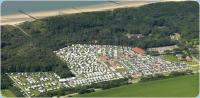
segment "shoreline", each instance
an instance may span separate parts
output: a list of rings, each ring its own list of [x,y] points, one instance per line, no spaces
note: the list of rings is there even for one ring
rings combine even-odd
[[[70,8],[55,10],[48,11],[44,11],[28,13],[29,14],[34,17],[38,19],[39,19],[52,16],[62,15],[73,14],[85,12],[90,12],[103,11],[107,11],[119,8],[137,7],[138,7],[148,4],[157,2],[159,1],[153,1],[155,2],[149,1],[138,1],[140,2],[132,1],[125,1],[121,2],[118,2],[121,4],[109,3],[99,5],[95,5],[84,7]],[[9,15],[1,16],[1,23],[0,25],[16,25],[22,23],[26,21],[31,21],[35,20],[26,15],[22,14],[12,14],[14,15]]]

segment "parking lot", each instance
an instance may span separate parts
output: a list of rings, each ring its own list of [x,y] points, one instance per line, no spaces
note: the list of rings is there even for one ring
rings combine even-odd
[[[74,45],[63,48],[57,51],[55,51],[56,55],[60,57],[63,60],[68,63],[71,70],[75,75],[74,79],[66,80],[67,82],[71,83],[72,86],[81,85],[85,85],[89,84],[93,82],[100,82],[102,81],[115,79],[124,77],[131,76],[134,78],[137,78],[142,76],[155,74],[162,73],[169,73],[175,71],[180,71],[188,69],[192,68],[191,67],[184,63],[174,62],[167,61],[162,58],[158,56],[154,56],[146,55],[142,49],[136,48],[119,46],[109,45],[96,45],[78,44],[74,44]],[[104,76],[109,75],[111,76],[106,77]],[[140,51],[135,51],[135,50],[139,50]]]
[[[14,82],[14,85],[19,87],[20,88],[22,93],[27,96],[36,96],[43,93],[50,91],[56,90],[60,88],[60,84],[59,80],[60,78],[57,74],[49,72],[36,72],[34,73],[10,73],[9,76]]]

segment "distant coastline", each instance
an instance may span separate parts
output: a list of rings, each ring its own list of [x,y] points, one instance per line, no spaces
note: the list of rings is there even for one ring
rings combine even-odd
[[[101,11],[112,10],[117,8],[134,7],[138,7],[146,4],[155,3],[153,2],[145,1],[141,2],[129,1],[125,1],[121,2],[119,3],[121,4],[109,3],[98,5],[93,5],[85,7],[70,8],[58,10],[46,11],[36,12],[30,13],[28,13],[34,17],[38,18],[38,19],[46,17],[59,15],[62,14],[72,14],[84,12],[88,12]],[[11,15],[1,16],[1,25],[10,25],[19,24],[26,21],[32,21],[34,20],[26,15],[22,14],[13,14],[15,15]]]
[[[75,7],[86,7],[90,6],[106,4],[106,3],[110,3],[112,2],[104,1],[76,1],[72,0],[66,1],[61,0],[55,1],[42,1],[44,0],[40,1],[36,0],[36,1],[31,0],[21,1],[11,1],[7,0],[3,2],[1,6],[1,16],[5,16],[10,15],[19,14],[18,10],[22,10],[27,12],[28,13],[39,12],[43,11],[43,12],[47,11],[51,11],[65,9]]]

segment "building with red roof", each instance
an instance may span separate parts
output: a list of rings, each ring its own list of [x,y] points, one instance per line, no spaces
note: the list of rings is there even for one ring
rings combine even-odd
[[[132,52],[133,51],[136,53],[140,54],[144,54],[145,52],[142,48],[134,47],[136,48],[132,48]]]

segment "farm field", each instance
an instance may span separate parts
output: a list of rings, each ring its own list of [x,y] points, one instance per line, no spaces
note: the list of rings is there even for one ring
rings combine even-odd
[[[14,93],[8,89],[3,89],[5,90],[1,90],[1,96],[8,97],[16,97]]]
[[[167,97],[196,97],[198,94],[198,86],[199,88],[198,79],[198,74],[194,74],[196,75],[184,76],[182,76],[174,78],[165,79],[163,80],[151,81],[140,83],[127,85],[115,88],[108,89],[86,94],[81,95],[77,95],[77,96],[82,97],[121,97],[119,96],[128,97]]]

